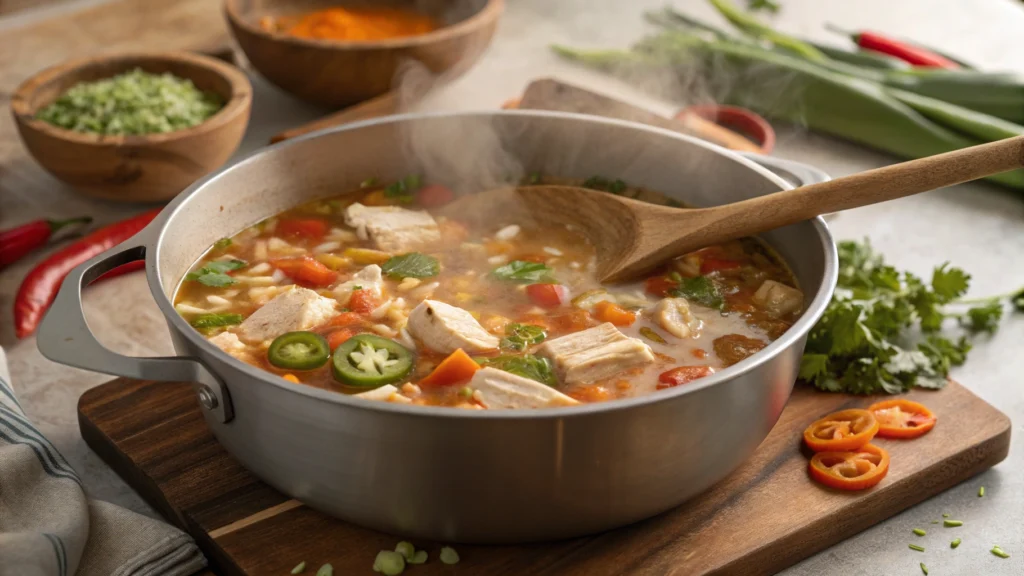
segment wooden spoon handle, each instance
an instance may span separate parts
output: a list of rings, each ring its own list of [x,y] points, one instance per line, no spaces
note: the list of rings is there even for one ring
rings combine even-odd
[[[733,238],[736,231],[753,234],[806,220],[819,215],[868,205],[899,198],[1024,167],[1024,135],[863,172],[825,182],[755,198],[724,206],[707,209],[708,217],[713,211],[716,216],[714,224],[701,235],[707,244]]]

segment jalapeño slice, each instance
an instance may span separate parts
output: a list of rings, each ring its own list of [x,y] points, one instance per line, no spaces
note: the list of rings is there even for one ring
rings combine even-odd
[[[352,337],[336,349],[333,358],[333,372],[336,380],[352,386],[367,388],[373,388],[399,381],[409,374],[413,367],[413,356],[409,350],[395,341],[371,334],[361,334]]]
[[[326,340],[316,333],[304,331],[287,332],[276,338],[271,344],[268,350],[268,359],[271,364],[279,368],[293,370],[308,370],[318,368],[326,363],[330,355],[330,349]]]

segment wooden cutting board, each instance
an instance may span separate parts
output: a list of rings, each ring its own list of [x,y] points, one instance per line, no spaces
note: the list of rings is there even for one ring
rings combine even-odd
[[[804,427],[826,413],[842,408],[866,406],[871,400],[797,388],[774,430],[745,465],[700,497],[653,519],[603,534],[547,544],[496,547],[455,546],[463,559],[454,569],[438,562],[439,543],[413,542],[430,553],[429,563],[408,568],[409,575],[451,574],[597,576],[613,574],[751,576],[772,574],[980,473],[1004,459],[1009,451],[1010,419],[956,382],[940,392],[914,391],[906,397],[926,403],[940,418],[935,430],[915,441],[877,441],[891,453],[892,463],[888,477],[877,488],[861,493],[840,493],[813,484],[806,475],[807,455],[799,438]],[[79,422],[85,442],[164,516],[193,535],[219,575],[282,575],[301,561],[307,562],[307,575],[329,561],[337,574],[369,574],[377,550],[392,549],[401,537],[367,530],[333,519],[284,496],[250,474],[223,450],[206,427],[190,385],[117,379],[86,392],[79,401]]]

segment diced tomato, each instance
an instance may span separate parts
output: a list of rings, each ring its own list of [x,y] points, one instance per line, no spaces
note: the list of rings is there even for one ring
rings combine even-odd
[[[539,306],[547,308],[554,308],[563,305],[569,301],[568,294],[568,290],[565,286],[558,284],[532,284],[526,287],[526,294],[533,303]]]
[[[708,376],[714,373],[714,369],[709,366],[703,365],[697,366],[681,366],[665,372],[659,375],[659,382],[656,389],[664,389],[688,383],[700,378]]]
[[[664,297],[668,296],[669,291],[677,287],[677,283],[664,276],[655,276],[647,279],[645,285],[646,292],[659,297]]]
[[[341,328],[343,329],[336,330],[327,335],[327,341],[332,352],[336,349],[336,348],[356,334],[355,330],[347,328]]]
[[[476,371],[480,369],[480,365],[465,352],[460,347],[437,365],[432,372],[417,384],[423,387],[440,386],[446,386],[463,383],[471,379]]]
[[[298,284],[312,288],[329,287],[336,279],[338,274],[317,260],[307,256],[292,258],[288,258],[272,260],[271,264],[282,271],[286,275]]]
[[[332,319],[329,323],[330,326],[338,326],[342,327],[360,324],[363,322],[363,316],[355,312],[349,312],[343,312]]]
[[[283,236],[301,236],[316,241],[321,240],[326,234],[328,230],[328,224],[324,220],[312,218],[298,219],[300,218],[288,218],[279,220],[276,230],[277,233]]]
[[[706,258],[702,260],[700,271],[702,275],[705,275],[719,271],[735,269],[741,267],[741,263],[731,260],[713,258]]]
[[[425,186],[417,192],[417,200],[420,205],[426,208],[432,208],[441,206],[452,201],[455,196],[453,191],[444,186],[434,184]]]
[[[609,322],[616,326],[630,326],[636,319],[636,314],[623,308],[615,303],[606,300],[597,303],[594,307],[594,317],[601,322]]]
[[[366,314],[377,308],[380,304],[377,297],[369,290],[362,289],[353,291],[350,299],[348,303],[348,308],[354,312],[362,314]]]

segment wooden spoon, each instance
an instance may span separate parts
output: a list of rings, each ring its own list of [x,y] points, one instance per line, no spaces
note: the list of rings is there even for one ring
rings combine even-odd
[[[650,204],[606,193],[570,186],[533,186],[498,189],[466,196],[447,206],[444,214],[496,224],[572,225],[596,246],[599,277],[608,282],[628,280],[650,270],[666,260],[703,247],[756,234],[809,219],[823,214],[879,203],[1024,167],[1024,135],[872,170],[820,183],[711,208],[683,209]]]

